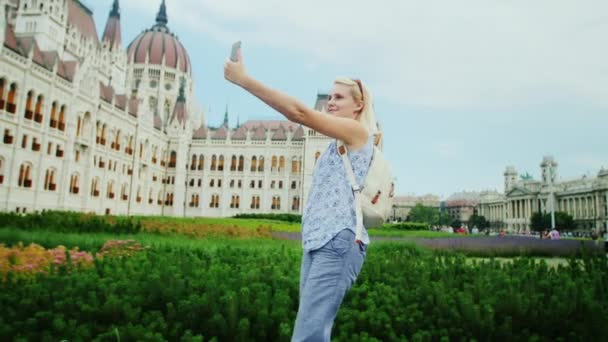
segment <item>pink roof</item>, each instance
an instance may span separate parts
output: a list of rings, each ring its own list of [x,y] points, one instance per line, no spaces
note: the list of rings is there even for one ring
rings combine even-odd
[[[221,126],[214,134],[214,135],[210,138],[219,140],[226,139],[227,137],[227,132],[225,127],[223,126]]]
[[[203,125],[200,126],[193,134],[193,139],[206,139],[207,135],[207,128]]]
[[[100,89],[100,98],[104,100],[109,103],[111,103],[114,95],[114,89],[109,85],[110,86],[105,86],[101,81],[99,85]]]
[[[187,114],[187,110],[185,102],[181,101],[178,100],[174,108],[174,110],[171,118],[170,123],[174,121],[173,120],[177,119],[178,122],[183,126],[185,126],[187,119],[188,115]]]
[[[148,56],[150,64],[161,65],[164,57],[166,66],[178,69],[184,72],[190,72],[190,64],[188,55],[183,46],[176,37],[165,28],[154,28],[145,31],[135,38],[130,44],[128,48],[128,59],[134,63],[145,63]]]
[[[116,95],[115,100],[116,98],[115,105],[116,107],[123,110],[126,108],[126,97],[123,93],[122,95]]]
[[[22,54],[22,53],[19,48],[19,47],[13,28],[9,25],[7,24],[5,28],[5,36],[4,45],[14,51],[20,54]]]
[[[162,121],[159,115],[155,115],[154,118],[154,128],[158,129],[159,131],[162,127]]]
[[[241,125],[250,130],[254,129],[261,125],[266,129],[273,130],[273,131],[277,129],[281,126],[295,129],[299,126],[299,124],[286,120],[250,120]]]
[[[74,61],[65,61],[67,62],[62,62],[64,71],[65,73],[65,78],[71,81],[73,81],[74,76],[76,72],[76,69],[78,65],[78,62]],[[62,76],[61,73],[60,76]]]
[[[298,127],[294,133],[292,140],[298,140],[296,141],[303,140],[304,140],[304,131],[302,126],[298,126]]]
[[[263,125],[259,125],[255,130],[255,131],[252,137],[250,138],[253,140],[265,140],[266,138],[266,131]]]
[[[93,17],[91,11],[83,5],[80,1],[76,0],[68,0],[68,23],[76,27],[82,34],[88,38],[92,39],[94,42],[99,43],[98,37]]]
[[[246,138],[246,132],[247,132],[246,128],[241,126],[236,130],[234,132],[231,138],[231,139],[236,140],[245,140]]]
[[[110,45],[110,47],[114,47],[115,45],[120,46],[121,44],[121,32],[120,19],[117,17],[110,17],[106,25],[103,35],[102,41],[106,42],[107,41]]]
[[[137,117],[139,104],[139,100],[137,98],[133,97],[128,100],[128,113],[135,117]]]
[[[286,140],[287,138],[286,134],[285,133],[285,128],[284,130],[283,126],[279,126],[279,127],[275,132],[271,139],[274,140]]]

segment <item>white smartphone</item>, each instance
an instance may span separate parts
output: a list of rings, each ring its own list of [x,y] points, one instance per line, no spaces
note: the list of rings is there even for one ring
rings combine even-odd
[[[236,62],[238,61],[238,49],[242,48],[241,47],[241,41],[236,41],[232,46],[231,55],[230,57],[231,61]]]

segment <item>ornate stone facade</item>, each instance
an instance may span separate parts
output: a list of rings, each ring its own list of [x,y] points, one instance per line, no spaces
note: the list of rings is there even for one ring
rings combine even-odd
[[[163,0],[154,25],[136,38],[125,50],[122,46],[119,0],[114,1],[102,38],[98,38],[91,11],[79,1],[0,0],[0,133],[3,139],[0,145],[0,210],[26,212],[53,209],[129,215],[212,216],[230,216],[240,213],[301,213],[316,159],[331,140],[289,121],[250,121],[231,129],[226,123],[218,128],[207,127],[204,115],[193,96],[195,84],[187,51],[171,31]],[[326,96],[320,94],[315,107],[324,109]]]
[[[584,177],[576,179],[559,181],[557,175],[557,163],[552,156],[546,156],[540,165],[541,169],[541,180],[535,180],[528,174],[520,176],[514,167],[508,167],[504,173],[505,185],[505,193],[500,195],[493,194],[488,196],[482,196],[478,208],[478,212],[492,222],[503,222],[503,226],[514,232],[524,232],[530,230],[530,218],[534,212],[550,212],[552,201],[555,205],[555,211],[563,211],[573,216],[579,230],[608,230],[608,171],[602,168],[595,177]]]

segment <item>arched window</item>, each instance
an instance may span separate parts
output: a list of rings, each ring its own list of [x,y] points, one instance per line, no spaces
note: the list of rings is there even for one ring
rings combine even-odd
[[[34,119],[35,122],[41,123],[43,119],[42,110],[44,99],[43,95],[39,95],[37,99],[35,110],[35,114]]]
[[[153,190],[154,189],[150,188],[148,198],[148,204],[153,204],[154,199],[153,196]]]
[[[16,103],[17,89],[17,85],[14,83],[12,83],[7,97],[7,111],[13,114],[17,113],[16,112]]]
[[[315,154],[315,165],[320,156],[320,152],[318,150]]]
[[[221,155],[219,157],[218,167],[218,171],[223,171],[224,169],[224,157],[225,156]]]
[[[210,169],[211,171],[215,171],[217,168],[217,159],[216,155],[212,155],[212,159]]]
[[[70,179],[70,193],[74,194],[78,194],[79,192],[79,178],[77,173],[76,173],[72,175]]]
[[[197,164],[197,156],[194,154],[193,153],[190,167],[191,170],[196,170]]]
[[[96,177],[92,179],[91,184],[91,191],[90,195],[93,197],[99,197],[100,193],[99,188],[99,179]]]
[[[236,171],[237,167],[237,158],[234,154],[231,159],[230,171]]]
[[[141,186],[138,186],[137,190],[136,201],[137,203],[141,203]]]
[[[257,160],[256,156],[253,156],[251,160],[251,169],[250,167],[251,172],[253,172],[257,171]]]
[[[60,110],[59,117],[59,122],[58,127],[60,131],[65,131],[65,124],[66,106],[64,105],[62,105]],[[105,134],[104,137],[105,139]]]
[[[176,151],[171,151],[170,157],[169,168],[175,168],[176,164]]]
[[[4,168],[5,162],[4,158],[0,156],[0,184],[3,184],[4,176]]]
[[[198,170],[204,170],[204,155],[200,154],[202,155],[199,155],[199,159]]]
[[[271,163],[271,171],[273,172],[277,170],[277,158],[276,156],[272,156]]]
[[[300,202],[300,200],[299,196],[295,196],[293,199],[292,203],[292,207],[291,209],[295,211],[295,210],[299,210]]]
[[[292,173],[298,173],[298,164],[297,157],[294,156],[292,159],[292,163],[291,170]]]
[[[3,110],[5,107],[6,102],[5,97],[5,80],[4,78],[0,78],[0,110]]]
[[[239,158],[238,171],[244,171],[244,156],[241,155]]]
[[[24,115],[25,119],[31,120],[33,117],[33,102],[34,94],[32,90],[30,90],[27,94],[26,105],[25,112],[24,110]]]
[[[129,200],[128,199],[128,185],[127,183],[123,183],[121,187],[121,197],[123,201]]]
[[[51,168],[52,169],[47,169],[45,175],[44,190],[53,191],[57,190],[56,189],[55,178],[55,170]]]
[[[262,156],[259,157],[258,166],[258,172],[263,172],[264,170],[264,157]]]
[[[109,181],[107,187],[107,198],[112,199],[114,199],[115,196],[113,186],[113,181]]]
[[[285,160],[284,156],[280,156],[279,161],[279,172],[284,170],[285,166]]]
[[[29,163],[25,163],[21,164],[20,169],[18,181],[18,186],[21,187],[30,188],[32,187],[31,172],[32,165]]]

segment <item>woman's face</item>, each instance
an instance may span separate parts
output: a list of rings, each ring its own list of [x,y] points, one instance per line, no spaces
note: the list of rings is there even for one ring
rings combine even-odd
[[[356,101],[353,97],[351,91],[351,87],[343,84],[336,83],[329,94],[327,112],[336,116],[356,119],[363,107],[363,103]]]

